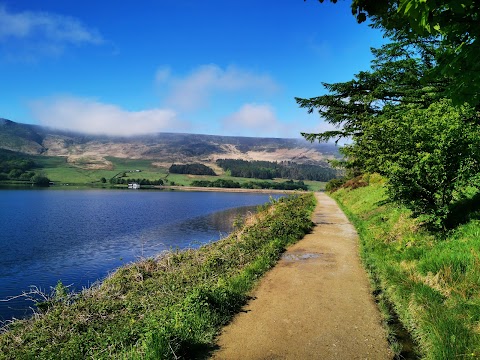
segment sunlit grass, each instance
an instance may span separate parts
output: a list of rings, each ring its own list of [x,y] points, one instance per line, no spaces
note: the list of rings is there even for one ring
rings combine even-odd
[[[392,306],[404,326],[410,331],[418,346],[418,352],[424,359],[465,359],[480,358],[480,220],[470,220],[467,224],[460,225],[446,236],[427,232],[416,219],[412,218],[409,211],[401,207],[386,203],[385,191],[381,183],[354,190],[341,189],[332,196],[339,202],[356,226],[361,236],[361,254],[364,262],[380,292]]]
[[[67,157],[43,157],[37,156],[34,161],[40,165],[38,170],[42,171],[48,177],[57,184],[84,184],[99,183],[102,177],[108,180],[116,176],[120,173],[125,172],[127,178],[139,178],[151,180],[163,179],[169,172],[164,168],[153,166],[151,160],[144,160],[124,159],[109,157],[105,159],[111,163],[110,169],[87,169],[85,165],[81,160],[74,164],[67,162]],[[135,171],[140,169],[140,172]]]

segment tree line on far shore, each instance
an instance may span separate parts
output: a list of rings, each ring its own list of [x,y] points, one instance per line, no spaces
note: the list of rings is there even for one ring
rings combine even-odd
[[[283,182],[255,181],[250,181],[243,183],[227,179],[219,179],[214,181],[202,180],[196,180],[191,183],[191,186],[198,187],[207,187],[230,188],[259,189],[287,190],[306,190],[309,188],[301,180],[296,182],[292,180],[290,180]]]
[[[34,170],[39,167],[33,160],[27,157],[8,150],[0,149],[0,181],[5,181],[26,182],[42,186],[49,185],[50,179],[41,173]]]
[[[327,181],[335,178],[339,175],[337,170],[327,166],[300,164],[292,162],[249,161],[238,159],[219,159],[215,162],[229,175],[235,177],[252,178],[266,180],[271,180],[276,178],[302,180]],[[181,174],[217,176],[214,170],[203,164],[193,163],[184,165],[172,164],[169,170],[170,173]]]
[[[229,172],[231,176],[238,177],[265,179],[272,179],[277,178],[303,180],[323,181],[325,182],[338,177],[338,171],[328,166],[324,166],[305,164],[299,164],[287,161],[278,162],[262,161],[249,161],[238,159],[218,159],[217,163],[224,171]]]

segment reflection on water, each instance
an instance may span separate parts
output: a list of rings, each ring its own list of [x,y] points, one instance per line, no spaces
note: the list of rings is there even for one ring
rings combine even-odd
[[[204,193],[137,191],[80,190],[75,191],[0,190],[0,300],[28,291],[30,285],[35,285],[47,291],[60,280],[67,285],[72,284],[72,289],[78,290],[104,277],[115,268],[143,257],[153,256],[165,250],[198,246],[225,237],[232,229],[232,224],[236,217],[254,211],[256,206],[269,201],[269,195],[263,194]],[[33,304],[17,299],[7,302],[0,302],[0,320],[26,316],[29,312],[28,307]]]
[[[137,246],[133,250],[135,257],[148,257],[159,253],[164,250],[191,248],[196,248],[210,242],[219,240],[227,236],[233,229],[233,225],[236,219],[240,218],[244,218],[256,212],[256,206],[243,206],[192,218],[187,220],[147,229],[136,235]]]

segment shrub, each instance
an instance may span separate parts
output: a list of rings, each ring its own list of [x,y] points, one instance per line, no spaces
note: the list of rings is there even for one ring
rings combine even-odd
[[[333,179],[327,182],[326,187],[325,185],[325,190],[329,192],[333,192],[339,189],[339,188],[347,181],[343,178],[339,179]]]

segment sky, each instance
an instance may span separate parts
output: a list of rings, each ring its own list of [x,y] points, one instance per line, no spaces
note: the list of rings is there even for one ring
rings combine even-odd
[[[300,132],[319,132],[331,129],[317,114],[309,114],[295,103],[295,97],[308,98],[326,94],[321,84],[351,80],[357,72],[369,69],[372,56],[369,48],[381,46],[385,41],[379,31],[357,23],[350,10],[350,2],[341,0],[335,5],[326,1],[322,4],[315,0],[180,0],[0,0],[0,117],[19,122],[80,131],[92,134],[129,135],[170,132],[241,136],[300,138]]]

